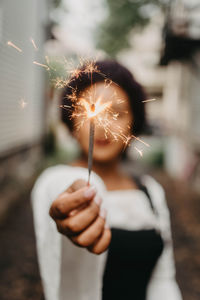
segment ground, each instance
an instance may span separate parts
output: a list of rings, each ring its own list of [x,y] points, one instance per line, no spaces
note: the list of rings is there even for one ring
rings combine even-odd
[[[34,232],[31,207],[28,195],[19,202],[18,206],[13,208],[6,221],[0,228],[0,239],[1,243],[0,250],[0,295],[1,300],[40,300],[44,299],[42,289],[38,268],[36,253]],[[191,190],[188,185],[173,180],[167,177],[165,173],[156,171],[154,175],[162,184],[165,188],[171,215],[177,273],[177,280],[183,295],[183,300],[200,300],[200,206],[200,202],[197,196]]]

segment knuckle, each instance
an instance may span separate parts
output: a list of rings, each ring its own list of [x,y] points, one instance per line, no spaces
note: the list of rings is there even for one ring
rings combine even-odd
[[[49,214],[52,219],[56,220],[56,219],[59,215],[60,213],[61,215],[61,211],[59,209],[58,203],[56,199],[52,204],[49,210]]]
[[[70,230],[72,232],[76,232],[80,231],[80,225],[72,219],[70,219],[66,221],[65,224],[66,229]]]
[[[82,247],[86,247],[90,245],[90,240],[87,238],[80,236],[79,236],[77,240],[78,240],[79,245]]]
[[[97,205],[93,202],[92,202],[88,209],[89,209],[89,212],[95,215],[98,215],[100,210],[99,206]]]
[[[105,222],[102,218],[98,217],[97,221],[96,230],[95,231],[97,235],[98,233],[98,236],[102,235],[102,234],[104,230],[104,224]]]
[[[104,242],[100,244],[102,245],[98,245],[98,244],[88,248],[89,251],[97,255],[101,254],[102,253],[107,250],[107,249],[109,246],[111,239],[111,232],[110,230],[106,230],[106,232],[104,232],[103,241]]]
[[[76,180],[74,183],[74,184],[78,185],[76,184],[81,185],[85,186],[87,184],[85,180],[81,179]]]
[[[60,232],[62,235],[64,232],[64,231],[62,227],[57,223],[56,224],[58,232]]]
[[[49,216],[54,219],[54,213],[53,206],[52,204],[49,210]]]
[[[59,213],[63,214],[64,210],[63,208],[63,204],[61,203],[57,203],[57,205],[55,205],[55,210]]]
[[[94,247],[91,252],[97,255],[99,255],[105,251],[99,247],[98,249],[98,247]]]
[[[70,187],[72,191],[75,191],[81,188],[86,186],[87,184],[87,182],[86,181],[82,179],[77,179],[79,180],[74,181],[72,185]]]
[[[105,238],[108,244],[108,246],[111,240],[112,234],[111,235],[111,230],[109,229],[106,230],[106,234]]]
[[[111,241],[111,233],[107,233],[107,236],[105,238],[104,251],[107,249]]]
[[[108,247],[94,247],[91,252],[97,255],[99,255],[103,253],[107,248]]]
[[[74,198],[73,200],[73,204],[76,208],[77,207],[81,204],[81,200],[78,196],[78,198]]]

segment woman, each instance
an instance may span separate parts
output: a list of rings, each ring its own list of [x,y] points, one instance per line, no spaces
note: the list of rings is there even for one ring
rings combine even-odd
[[[40,269],[46,300],[101,300],[113,299],[160,300],[178,300],[182,298],[175,280],[175,274],[169,216],[162,187],[150,176],[137,177],[123,172],[120,167],[124,145],[123,137],[140,134],[145,126],[144,92],[128,70],[116,62],[112,61],[96,62],[92,74],[87,70],[87,66],[83,67],[80,73],[74,76],[65,91],[62,104],[72,109],[62,110],[62,118],[78,141],[82,151],[81,157],[70,166],[60,165],[47,169],[39,178],[32,192],[34,220]],[[93,168],[90,185],[87,185],[87,163],[89,132],[89,120],[85,119],[83,124],[84,107],[72,105],[75,98],[82,104],[85,100],[88,104],[93,99],[99,99],[109,109],[102,112],[102,126],[96,126],[94,139]]]

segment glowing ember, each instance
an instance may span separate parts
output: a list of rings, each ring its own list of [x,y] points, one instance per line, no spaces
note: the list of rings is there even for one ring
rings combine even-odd
[[[104,103],[101,104],[101,98],[99,97],[96,102],[91,104],[86,100],[83,98],[80,99],[81,103],[80,104],[83,108],[83,116],[84,114],[86,118],[90,119],[95,117],[99,117],[98,115],[103,112],[111,106],[112,102]],[[102,117],[102,116],[103,115],[99,116]]]
[[[91,112],[94,112],[95,110],[95,104],[92,104],[91,107]]]
[[[9,41],[8,40],[7,45],[12,47],[18,51],[18,52],[22,52],[22,49],[16,46],[13,42]]]

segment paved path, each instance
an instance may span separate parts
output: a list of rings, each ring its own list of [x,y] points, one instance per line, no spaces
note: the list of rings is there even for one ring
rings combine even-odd
[[[6,225],[0,228],[0,300],[43,300],[42,289],[37,264],[33,226],[31,209],[29,200],[28,198],[21,201],[20,205],[12,211],[7,221]],[[165,174],[156,172],[155,177],[162,183],[165,188],[171,213],[172,225],[174,241],[177,270],[177,278],[185,300],[200,300],[200,202],[198,197],[186,186],[179,182],[174,182],[168,178]]]
[[[189,182],[185,183],[171,180],[162,172],[157,172],[153,174],[163,186],[166,192],[167,200],[171,215],[171,220],[174,245],[177,274],[177,279],[183,295],[184,300],[200,300],[200,197],[191,190]]]
[[[40,300],[44,299],[42,295],[42,289],[39,274],[36,256],[35,241],[33,227],[32,214],[29,199],[23,199],[18,206],[14,208],[3,227],[0,228],[0,300]]]

